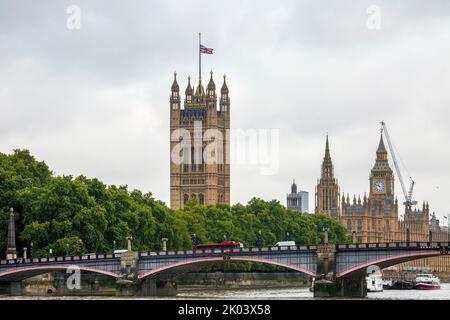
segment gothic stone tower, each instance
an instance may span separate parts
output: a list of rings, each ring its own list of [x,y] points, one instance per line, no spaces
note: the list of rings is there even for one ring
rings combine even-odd
[[[379,242],[394,242],[398,232],[398,202],[394,195],[394,176],[388,162],[388,155],[384,143],[382,133],[376,155],[376,160],[369,177],[369,198],[365,194],[362,203],[360,195],[357,200],[355,195],[352,203],[349,196],[346,198],[342,195],[341,212],[341,222],[346,226],[349,233],[355,232],[358,242],[370,243]]]
[[[398,202],[394,195],[394,174],[388,163],[388,156],[383,139],[383,134],[381,133],[379,145],[376,154],[376,160],[370,174],[369,208],[371,216],[377,216],[378,218],[372,219],[372,230],[377,233],[382,232],[383,236],[377,236],[377,239],[373,238],[371,240],[384,241],[393,241],[398,227]]]
[[[337,179],[334,178],[334,171],[333,164],[331,159],[329,145],[328,134],[326,138],[326,143],[325,154],[322,165],[321,173],[321,177],[318,181],[315,192],[315,213],[318,214],[320,213],[338,217],[340,212],[339,205],[339,188],[338,184]]]
[[[211,71],[211,78],[205,90],[200,79],[195,92],[188,77],[188,85],[185,92],[184,108],[181,108],[181,98],[179,92],[179,86],[175,75],[171,90],[170,103],[170,132],[171,136],[170,149],[171,158],[170,165],[170,196],[171,208],[177,209],[182,208],[189,198],[195,197],[199,199],[200,204],[206,205],[220,203],[230,203],[230,176],[229,153],[230,105],[229,91],[224,77],[219,102],[216,93],[216,88]],[[175,158],[182,159],[182,161],[175,161]]]

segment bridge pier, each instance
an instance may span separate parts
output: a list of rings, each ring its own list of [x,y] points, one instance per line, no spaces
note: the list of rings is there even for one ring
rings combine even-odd
[[[341,297],[367,297],[367,286],[366,281],[364,276],[360,277],[356,276],[354,277],[350,277],[338,278],[336,281],[336,296]]]
[[[20,281],[11,281],[10,284],[10,295],[13,296],[21,296],[22,294],[22,282]]]
[[[128,244],[128,248],[126,252],[122,253],[120,257],[120,276],[116,282],[116,296],[134,296],[138,295],[141,289],[141,284],[138,279],[139,265],[139,257],[138,252],[133,251],[131,243],[132,237],[127,237]]]
[[[332,297],[336,296],[336,292],[335,269],[336,262],[335,261],[336,251],[335,246],[327,244],[319,245],[317,247],[317,275],[315,280],[313,289],[314,297]]]
[[[176,296],[177,292],[177,288],[175,284],[170,280],[163,280],[145,279],[141,284],[141,296]]]
[[[315,297],[325,298],[326,297],[367,297],[367,288],[365,278],[366,277],[358,275],[350,277],[338,278],[335,277],[336,269],[336,246],[325,244],[317,246],[317,275],[313,290]]]

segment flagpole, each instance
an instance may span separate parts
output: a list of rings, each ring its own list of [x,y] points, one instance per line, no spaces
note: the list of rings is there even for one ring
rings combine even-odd
[[[200,51],[201,43],[201,34],[199,31],[199,46],[198,50],[199,54],[199,83],[201,83],[201,49]]]

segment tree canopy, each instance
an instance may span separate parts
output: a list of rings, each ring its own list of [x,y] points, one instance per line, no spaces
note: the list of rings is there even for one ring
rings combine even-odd
[[[54,254],[78,254],[92,252],[103,253],[112,251],[115,241],[117,249],[126,248],[126,236],[132,236],[134,250],[157,250],[162,247],[161,238],[168,238],[168,249],[192,248],[193,242],[201,243],[219,242],[225,239],[243,242],[245,246],[257,246],[260,233],[262,245],[267,246],[286,239],[288,232],[290,239],[299,244],[317,244],[323,240],[322,228],[326,226],[330,228],[329,238],[332,243],[348,242],[345,229],[335,218],[322,215],[312,215],[291,211],[275,200],[269,201],[253,198],[245,205],[239,203],[234,205],[220,204],[206,206],[200,205],[197,199],[190,199],[183,209],[175,210],[171,209],[148,193],[137,190],[128,190],[126,186],[107,185],[95,178],[64,176],[55,176],[44,162],[37,161],[27,150],[16,150],[10,155],[0,153],[0,255],[5,256],[8,209],[12,206],[16,213],[17,248],[19,251],[33,243],[35,256],[46,256],[51,248]]]

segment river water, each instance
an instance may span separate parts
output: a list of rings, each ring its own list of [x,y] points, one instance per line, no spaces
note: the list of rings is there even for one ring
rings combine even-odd
[[[246,289],[232,290],[228,289],[220,290],[204,290],[180,292],[176,297],[158,298],[147,297],[125,298],[128,299],[202,299],[206,300],[221,299],[241,299],[245,300],[260,299],[298,299],[303,300],[314,299],[311,292],[306,288],[293,288],[291,289]],[[390,299],[413,300],[450,300],[450,284],[442,284],[440,290],[387,290],[380,292],[368,293],[367,299]],[[33,299],[40,300],[42,299],[85,300],[123,299],[122,298],[90,296],[78,297],[71,296],[63,297],[38,297],[24,296],[20,297],[0,296],[0,300],[10,299],[19,300],[24,300]]]
[[[265,289],[249,290],[245,289],[237,290],[213,290],[193,292],[180,292],[177,297],[182,298],[209,299],[314,299],[312,293],[306,288],[302,288],[300,289]],[[441,284],[441,290],[385,290],[382,292],[369,292],[367,299],[391,299],[414,300],[450,300],[450,284]]]

